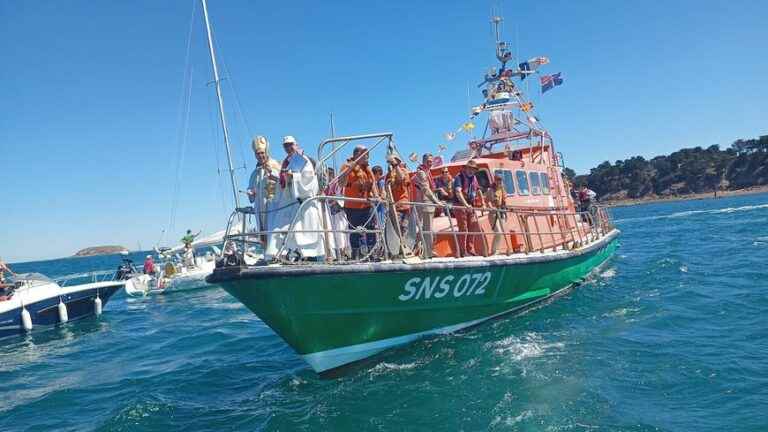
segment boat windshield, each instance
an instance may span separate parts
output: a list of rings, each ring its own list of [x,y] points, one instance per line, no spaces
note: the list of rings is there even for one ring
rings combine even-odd
[[[32,272],[34,273],[27,273],[17,274],[11,277],[11,280],[15,282],[23,281],[36,282],[41,282],[50,283],[54,281],[42,274]]]

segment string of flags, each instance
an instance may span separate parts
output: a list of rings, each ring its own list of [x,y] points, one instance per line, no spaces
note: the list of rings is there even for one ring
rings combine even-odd
[[[475,129],[476,125],[471,121],[468,121],[464,123],[455,131],[448,132],[444,134],[445,141],[451,141],[455,139],[458,132],[462,132],[471,133],[471,131]]]
[[[540,77],[541,88],[542,94],[550,90],[556,86],[559,86],[563,84],[563,79],[560,72],[550,75],[544,75]]]
[[[472,119],[489,106],[501,106],[508,103],[516,106],[524,113],[532,132],[539,131],[538,126],[540,119],[533,114],[534,106],[533,102],[524,100],[511,79],[518,76],[522,82],[529,75],[538,73],[539,68],[550,63],[549,57],[540,56],[532,58],[519,64],[517,69],[506,69],[506,60],[499,59],[502,63],[501,70],[491,69],[486,73],[483,81],[477,87],[488,86],[482,93],[487,102],[480,106],[472,108],[471,118],[459,126],[456,130],[445,133],[443,138],[447,141],[453,141],[460,132],[471,134],[476,126]],[[542,94],[554,88],[563,84],[564,80],[561,72],[549,75],[539,75]],[[440,152],[444,151],[446,147],[440,144]]]

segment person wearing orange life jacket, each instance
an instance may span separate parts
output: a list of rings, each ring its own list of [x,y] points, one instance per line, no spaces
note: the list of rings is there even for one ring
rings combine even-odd
[[[478,233],[481,231],[475,210],[471,209],[478,196],[481,203],[481,207],[485,207],[485,201],[478,181],[475,174],[478,170],[478,165],[474,160],[470,159],[464,166],[461,171],[454,179],[453,187],[454,191],[454,204],[467,208],[456,209],[452,209],[457,221],[458,232],[463,232]],[[476,256],[475,245],[476,234],[459,234],[458,239],[460,256]]]
[[[376,227],[376,219],[372,202],[360,201],[379,197],[379,192],[376,183],[376,178],[369,165],[369,152],[365,146],[359,145],[354,148],[352,156],[341,168],[339,178],[339,183],[344,189],[344,195],[355,200],[344,200],[344,208],[351,231],[360,228],[373,231]],[[369,253],[376,244],[376,237],[373,233],[369,233],[364,236],[358,233],[351,233],[350,238],[350,246],[353,260],[361,259],[361,241],[363,239]]]
[[[402,237],[405,238],[408,232],[408,222],[411,211],[410,200],[410,174],[399,155],[395,153],[390,153],[387,157],[389,168],[386,177],[386,184],[388,189],[391,194],[391,198],[394,203],[394,208]]]

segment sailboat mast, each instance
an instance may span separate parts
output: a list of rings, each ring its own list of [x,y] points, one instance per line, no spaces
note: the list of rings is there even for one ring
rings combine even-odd
[[[239,202],[230,145],[228,129],[226,123],[223,101],[220,82],[211,29],[207,8],[207,4],[206,0],[201,0],[206,28],[208,44],[214,77],[214,81],[218,100],[219,115],[223,133],[226,150],[232,190],[235,207],[239,207]]]

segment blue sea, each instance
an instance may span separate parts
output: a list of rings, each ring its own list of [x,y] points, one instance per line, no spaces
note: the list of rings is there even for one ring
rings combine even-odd
[[[610,210],[623,234],[617,255],[581,286],[554,302],[520,316],[499,319],[460,334],[425,340],[388,353],[338,379],[320,379],[267,327],[219,287],[134,299],[118,296],[107,305],[102,316],[0,342],[0,431],[292,431],[436,430],[575,431],[768,431],[768,194],[717,199],[644,205]],[[52,276],[116,268],[119,256],[69,259],[15,264],[15,271],[36,271]]]

